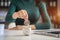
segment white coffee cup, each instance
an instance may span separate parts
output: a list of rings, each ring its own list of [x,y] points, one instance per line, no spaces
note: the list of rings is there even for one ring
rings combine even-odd
[[[4,35],[4,27],[5,25],[4,24],[0,24],[0,35]]]

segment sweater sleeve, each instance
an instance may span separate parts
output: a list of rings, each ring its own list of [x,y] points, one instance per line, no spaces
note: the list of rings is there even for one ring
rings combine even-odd
[[[7,14],[6,17],[5,21],[8,22],[13,22],[14,20],[12,17],[12,15],[15,11],[16,10],[16,6],[15,5],[11,3]]]
[[[40,25],[37,21],[36,25],[36,28],[39,29],[49,29],[51,26],[51,21],[47,12],[46,5],[44,2],[40,2],[39,7],[41,10],[43,15],[42,18],[43,16],[42,20],[44,17],[45,21],[43,21]]]

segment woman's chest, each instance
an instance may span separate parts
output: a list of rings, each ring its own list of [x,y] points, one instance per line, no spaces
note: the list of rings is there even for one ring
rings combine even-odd
[[[25,1],[18,2],[18,0],[16,4],[15,4],[17,9],[31,9],[35,7],[36,7],[35,2],[23,2]]]

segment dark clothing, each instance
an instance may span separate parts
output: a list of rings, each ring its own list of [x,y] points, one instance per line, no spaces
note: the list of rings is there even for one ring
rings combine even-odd
[[[17,25],[24,25],[24,19],[20,18],[17,18],[15,22],[17,27]]]

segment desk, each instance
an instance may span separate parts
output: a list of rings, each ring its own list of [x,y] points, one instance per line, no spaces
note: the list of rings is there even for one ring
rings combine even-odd
[[[5,30],[4,35],[0,35],[0,40],[60,40],[60,38],[53,37],[49,36],[39,35],[33,34],[34,31],[36,31],[36,30],[32,30],[32,33],[30,36],[24,36],[22,32],[22,30]]]

